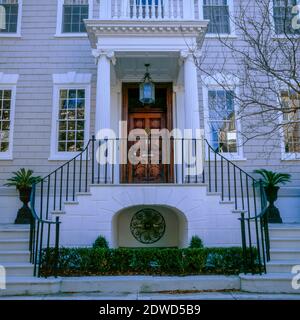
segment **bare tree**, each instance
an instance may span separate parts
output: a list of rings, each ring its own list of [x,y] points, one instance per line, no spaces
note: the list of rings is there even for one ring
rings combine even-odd
[[[195,53],[194,57],[197,66],[204,78],[208,77],[213,80],[226,91],[230,91],[237,106],[237,117],[242,121],[242,129],[240,133],[244,144],[251,139],[265,137],[269,140],[274,136],[279,144],[279,135],[284,135],[286,152],[300,152],[300,39],[300,19],[297,24],[297,14],[300,7],[292,7],[293,0],[283,0],[279,1],[267,0],[241,0],[239,6],[229,17],[236,38],[219,34],[216,41],[205,41],[200,59]],[[232,76],[236,80],[228,82],[228,75]],[[233,63],[236,67],[234,72],[232,72]],[[273,7],[278,3],[281,7]]]

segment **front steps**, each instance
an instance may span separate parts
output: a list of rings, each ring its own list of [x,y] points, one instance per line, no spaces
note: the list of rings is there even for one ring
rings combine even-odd
[[[0,265],[4,266],[6,271],[6,290],[0,290],[0,296],[26,295],[55,294],[73,292],[100,292],[107,293],[130,292],[152,292],[186,290],[206,291],[213,290],[219,291],[230,290],[244,291],[255,293],[285,293],[300,294],[300,289],[293,289],[292,281],[295,276],[292,272],[292,268],[296,265],[300,265],[300,224],[298,225],[270,225],[271,253],[272,260],[267,264],[267,275],[240,275],[240,277],[210,276],[185,277],[95,277],[44,279],[33,277],[33,266],[29,262],[29,253],[28,248],[29,230],[28,226],[16,226],[0,225]]]
[[[243,291],[259,293],[287,293],[300,294],[300,289],[293,288],[292,284],[293,278],[297,275],[292,273],[293,267],[298,265],[300,271],[300,224],[269,224],[270,236],[270,249],[271,261],[267,263],[267,274],[261,276],[255,275],[241,275],[241,290]]]
[[[28,277],[33,275],[33,265],[29,262],[30,257],[29,248],[29,226],[25,225],[0,225],[0,266],[5,267],[6,277]]]

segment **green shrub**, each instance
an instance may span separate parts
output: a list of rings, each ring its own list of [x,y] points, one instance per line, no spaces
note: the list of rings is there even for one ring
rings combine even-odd
[[[192,249],[199,248],[197,249],[202,248],[204,247],[203,244],[202,240],[197,236],[193,236],[191,239],[190,243],[189,248],[194,248]]]
[[[109,247],[108,243],[105,237],[100,235],[95,241],[93,245],[93,248],[104,248],[108,249]]]
[[[63,248],[59,249],[58,275],[63,276],[106,275],[183,275],[218,274],[234,275],[243,272],[243,255],[242,248],[233,248],[207,248],[167,249],[149,248],[127,249],[123,248],[117,249],[95,248]],[[42,275],[47,276],[53,275],[55,253],[55,249],[43,250],[41,269]],[[255,270],[251,269],[253,272],[258,271],[257,266]]]

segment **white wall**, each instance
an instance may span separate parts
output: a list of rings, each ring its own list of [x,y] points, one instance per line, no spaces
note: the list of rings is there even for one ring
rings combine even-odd
[[[104,186],[92,186],[90,194],[78,196],[78,204],[66,204],[65,213],[61,215],[61,246],[90,246],[100,234],[105,236],[111,246],[125,245],[137,245],[127,232],[130,222],[130,216],[121,218],[119,222],[115,217],[122,211],[127,208],[132,216],[134,207],[146,206],[150,207],[157,206],[170,209],[164,213],[169,223],[172,218],[170,229],[176,229],[177,236],[168,233],[169,239],[165,239],[160,244],[174,245],[177,237],[178,246],[187,246],[192,236],[197,235],[201,238],[206,246],[241,246],[239,215],[233,212],[233,204],[220,204],[220,197],[216,195],[207,195],[206,186],[188,185],[124,185]],[[187,226],[178,230],[174,221],[175,216],[173,211],[182,213],[187,221]],[[122,225],[126,232],[121,238],[117,237],[118,231],[118,223]],[[183,219],[176,223],[184,227]]]

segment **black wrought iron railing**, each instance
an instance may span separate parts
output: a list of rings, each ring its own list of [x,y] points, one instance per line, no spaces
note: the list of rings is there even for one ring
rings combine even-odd
[[[213,192],[220,193],[222,201],[228,201],[233,203],[236,211],[240,214],[242,246],[243,250],[244,270],[245,273],[251,272],[253,273],[262,272],[266,273],[266,264],[270,259],[270,248],[267,209],[267,201],[265,191],[263,187],[262,182],[255,179],[249,174],[216,150],[205,139],[206,151],[206,159],[204,171],[208,185],[209,192]]]
[[[143,158],[142,165],[128,161],[128,151],[134,142],[125,139],[113,139],[97,140],[93,136],[80,153],[45,177],[33,187],[30,205],[32,210],[33,218],[30,235],[30,244],[31,260],[34,265],[34,274],[40,277],[41,263],[48,264],[46,251],[54,249],[57,254],[56,259],[51,261],[53,269],[57,270],[58,252],[60,241],[60,226],[59,215],[64,209],[64,203],[75,202],[78,194],[88,192],[90,185],[101,184],[155,183],[184,184],[206,184],[209,192],[219,194],[223,202],[232,202],[235,208],[241,215],[241,229],[245,272],[259,270],[266,271],[266,261],[270,259],[268,228],[266,213],[266,200],[264,190],[254,178],[212,147],[207,140],[197,139],[178,139],[172,138],[166,142],[160,141],[152,151],[153,143],[151,139],[146,142],[147,147],[144,153],[134,154]],[[55,215],[57,220],[52,220]]]

